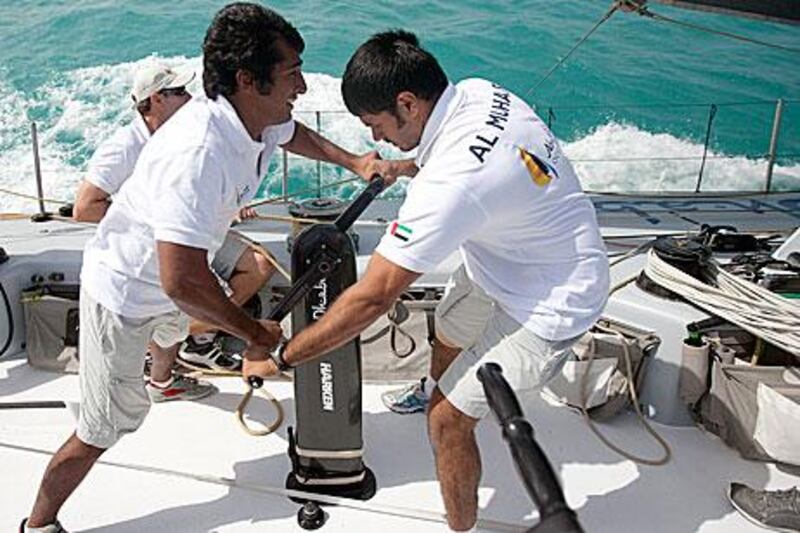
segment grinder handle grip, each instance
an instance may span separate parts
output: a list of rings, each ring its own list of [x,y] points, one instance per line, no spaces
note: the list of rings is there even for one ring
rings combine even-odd
[[[358,196],[334,222],[337,228],[343,232],[348,230],[378,194],[382,192],[385,184],[384,180],[379,174],[374,174],[366,188]]]

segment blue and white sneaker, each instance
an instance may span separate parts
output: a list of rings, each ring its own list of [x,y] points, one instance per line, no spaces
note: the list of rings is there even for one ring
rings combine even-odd
[[[425,392],[425,383],[427,378],[423,377],[420,381],[410,384],[403,388],[385,392],[380,396],[385,406],[392,411],[399,414],[408,414],[425,411],[430,400],[428,396]]]

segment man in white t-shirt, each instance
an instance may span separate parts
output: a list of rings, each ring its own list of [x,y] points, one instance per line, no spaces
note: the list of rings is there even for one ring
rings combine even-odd
[[[152,336],[161,334],[163,342],[179,336],[168,327],[182,311],[247,341],[246,357],[265,360],[282,333],[276,322],[253,319],[228,299],[208,265],[208,255],[220,248],[234,216],[255,194],[276,146],[313,158],[338,164],[368,179],[376,169],[377,154],[352,155],[291,119],[293,102],[306,88],[301,69],[304,42],[296,29],[278,14],[257,4],[235,3],[217,12],[203,43],[203,82],[206,98],[193,98],[160,127],[142,150],[132,176],[123,184],[84,252],[80,306],[80,367],[81,405],[77,428],[48,464],[32,511],[22,530],[58,532],[57,512],[100,456],[122,436],[139,428],[151,404],[143,380],[144,351]],[[179,430],[169,437],[180,438]]]
[[[373,35],[350,59],[343,77],[342,90],[346,107],[371,129],[376,141],[385,140],[405,151],[417,148],[416,160],[393,162],[390,174],[414,175],[396,221],[389,226],[360,281],[343,293],[320,320],[290,340],[280,342],[270,361],[244,361],[244,375],[267,375],[316,357],[349,341],[390,308],[408,286],[458,249],[464,263],[453,275],[436,312],[436,333],[429,382],[434,385],[428,410],[429,432],[448,521],[452,530],[465,531],[475,527],[481,466],[474,428],[490,409],[476,372],[486,361],[498,362],[510,386],[519,394],[534,392],[557,374],[570,353],[573,342],[597,320],[606,302],[609,282],[608,262],[593,207],[553,134],[525,102],[499,85],[480,79],[469,79],[452,86],[434,56],[421,48],[413,34],[397,31]]]
[[[112,197],[132,174],[141,151],[154,132],[192,97],[185,87],[194,79],[194,72],[178,72],[159,62],[151,62],[136,70],[131,95],[136,113],[132,122],[116,131],[112,136],[98,147],[89,163],[88,171],[78,190],[74,208],[74,219],[83,222],[100,222],[110,205]],[[264,285],[275,270],[269,260],[249,245],[245,237],[230,229],[221,248],[214,256],[212,268],[231,288],[231,299],[239,305],[245,303]],[[240,370],[241,358],[236,354],[225,353],[215,340],[216,329],[196,320],[189,324],[191,334],[182,345],[180,356],[185,360],[217,370]],[[155,381],[164,382],[168,376],[180,344],[170,347],[162,347],[154,342],[149,349],[154,358]],[[198,391],[177,382],[173,387],[175,394],[151,386],[150,390],[155,400],[190,398],[195,399]]]

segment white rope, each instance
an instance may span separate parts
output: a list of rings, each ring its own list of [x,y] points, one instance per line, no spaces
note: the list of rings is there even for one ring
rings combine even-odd
[[[651,250],[645,270],[646,275],[656,283],[687,299],[691,303],[714,315],[718,316],[767,341],[790,352],[796,356],[800,356],[800,305],[797,304],[751,282],[739,278],[723,270],[712,259],[709,264],[712,275],[719,287],[708,285],[673,267],[661,259]]]

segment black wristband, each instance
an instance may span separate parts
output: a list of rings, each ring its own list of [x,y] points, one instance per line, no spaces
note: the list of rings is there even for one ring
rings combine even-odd
[[[275,348],[270,354],[270,356],[280,372],[285,372],[294,368],[286,362],[284,358],[284,353],[289,341],[289,340],[282,336]]]

